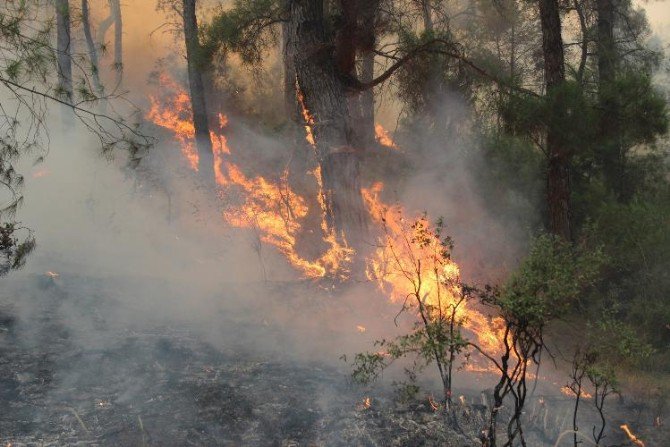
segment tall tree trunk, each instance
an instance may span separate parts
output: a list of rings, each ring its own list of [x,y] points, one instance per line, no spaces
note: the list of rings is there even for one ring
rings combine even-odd
[[[313,132],[316,142],[318,160],[321,170],[326,217],[329,225],[338,235],[346,235],[350,242],[359,238],[366,227],[366,215],[361,194],[359,156],[350,144],[351,133],[348,106],[342,81],[336,72],[335,58],[325,34],[323,0],[290,0],[290,19],[294,33],[293,38],[297,49],[295,63],[298,85],[303,96],[305,105],[314,119]]]
[[[376,39],[375,27],[379,10],[379,0],[358,1],[363,3],[360,9],[362,38],[360,43],[361,49],[360,80],[364,83],[370,83],[374,78]],[[362,92],[359,99],[359,105],[361,112],[361,118],[358,131],[363,147],[368,147],[374,143],[375,139],[375,102],[373,89],[369,89]]]
[[[110,15],[101,21],[98,25],[97,33],[96,38],[98,45],[105,45],[105,37],[109,29],[114,23],[114,17],[110,10]],[[111,3],[108,2],[110,6],[111,11]]]
[[[196,15],[196,0],[183,0],[183,19],[187,61],[189,86],[195,133],[195,138],[199,156],[198,171],[207,181],[213,182],[214,177],[212,144],[210,135],[204,85],[202,74],[204,64],[204,60],[199,40],[198,27]]]
[[[559,129],[550,124],[547,134],[546,142],[548,155],[547,190],[548,219],[549,229],[552,233],[567,240],[571,239],[570,180],[570,151],[565,146]],[[540,19],[543,37],[544,75],[547,95],[551,97],[561,93],[561,88],[565,80],[564,53],[561,31],[561,23],[558,0],[539,0]]]
[[[58,93],[60,97],[65,101],[71,103],[73,99],[72,66],[71,45],[71,22],[70,9],[68,0],[56,0],[55,4],[56,14],[57,44]]]
[[[446,70],[445,56],[435,55],[430,59],[427,77],[423,86],[424,112],[429,119],[430,125],[439,131],[449,132],[450,123],[451,119],[450,114],[450,105],[451,99],[447,94],[447,87],[442,70]],[[429,33],[435,33],[432,9],[433,11],[432,0],[422,0],[421,7],[421,11],[423,20],[424,32]]]
[[[368,147],[374,143],[375,139],[375,101],[373,88],[363,91],[360,95],[360,100],[361,119],[358,132],[364,147]],[[375,53],[372,51],[365,51],[362,57],[360,79],[362,83],[369,83],[373,81],[374,75]]]
[[[121,84],[123,76],[123,33],[122,16],[120,0],[109,0],[111,15],[114,21],[114,67],[116,74],[116,85],[118,86]]]
[[[90,9],[88,0],[82,0],[81,6],[82,12],[82,25],[88,50],[91,67],[91,74],[93,82],[93,85],[96,91],[96,95],[100,98],[104,95],[104,92],[102,84],[100,80],[99,71],[99,64],[96,44],[92,36],[92,33],[90,19]]]
[[[282,22],[282,63],[283,61],[284,101],[285,111],[292,122],[299,123],[300,119],[299,106],[297,102],[296,81],[295,56],[296,47],[292,40],[293,36],[292,24],[289,20]],[[288,11],[290,5],[288,0],[283,0],[283,6]]]
[[[617,52],[614,36],[615,8],[615,0],[597,0],[596,4],[597,16],[597,45],[599,88],[599,98],[601,113],[599,125],[599,150],[602,162],[606,184],[619,200],[625,200],[625,167],[624,156],[620,142],[617,119],[618,113],[616,101],[612,96],[614,92],[612,86],[616,78]]]
[[[432,9],[431,0],[422,0],[422,5],[421,3],[424,28],[425,31],[433,32],[434,26],[432,16]]]

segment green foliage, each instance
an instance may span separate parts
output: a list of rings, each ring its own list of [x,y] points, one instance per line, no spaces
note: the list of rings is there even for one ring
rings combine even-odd
[[[670,343],[670,331],[667,327],[670,317],[670,251],[670,235],[667,229],[667,223],[670,219],[670,193],[660,191],[653,196],[640,197],[629,203],[607,202],[596,210],[594,220],[594,236],[604,248],[609,260],[606,266],[604,278],[599,288],[600,294],[595,297],[591,307],[597,309],[611,307],[615,302],[617,312],[615,317],[632,326],[658,349],[667,350]]]
[[[232,8],[219,11],[209,23],[202,26],[204,57],[210,61],[217,51],[233,52],[239,55],[244,63],[256,66],[261,64],[264,52],[272,45],[277,42],[277,30],[275,25],[281,22],[281,15],[283,11],[279,0],[235,0]]]
[[[603,318],[596,323],[597,343],[603,358],[607,359],[609,364],[616,365],[620,368],[625,365],[633,367],[639,367],[649,360],[654,351],[652,347],[641,339],[639,334],[633,327],[617,318],[614,310],[605,311]]]
[[[392,339],[384,339],[374,342],[379,351],[372,353],[359,353],[354,357],[352,378],[359,383],[368,383],[377,379],[384,370],[397,360],[404,358],[411,358],[414,366],[406,371],[411,378],[430,365],[435,365],[439,371],[445,398],[451,398],[452,373],[455,360],[469,344],[462,334],[466,316],[459,314],[460,307],[475,293],[472,289],[463,285],[450,272],[453,240],[444,234],[444,225],[441,219],[431,228],[425,215],[408,224],[403,221],[395,222],[388,228],[385,220],[386,239],[382,239],[390,263],[384,267],[384,272],[402,283],[394,286],[405,286],[407,291],[400,313],[409,313],[414,322],[410,331]]]
[[[597,116],[593,107],[589,102],[582,88],[577,82],[568,81],[555,88],[545,96],[535,96],[515,94],[502,97],[499,107],[502,119],[511,133],[522,136],[527,136],[539,141],[543,133],[552,128],[561,139],[559,145],[573,152],[583,151],[595,137],[597,128]]]
[[[438,119],[445,113],[442,109],[447,95],[459,96],[464,102],[470,102],[473,93],[471,89],[474,77],[472,73],[464,69],[461,61],[444,55],[437,51],[439,45],[435,45],[436,51],[426,51],[411,59],[400,68],[395,75],[399,98],[408,106],[409,120],[429,120],[428,127],[440,131],[445,124]],[[443,42],[453,42],[453,36],[447,31],[436,30],[430,31],[424,31],[418,34],[412,29],[399,29],[398,34],[400,40],[398,48],[398,57],[413,53],[416,49],[426,45],[435,40]],[[450,49],[454,50],[458,46],[455,42]]]
[[[571,307],[575,305],[584,291],[595,284],[600,270],[605,260],[603,253],[599,248],[575,247],[571,244],[557,237],[549,235],[540,235],[534,242],[527,257],[512,275],[494,302],[501,312],[505,320],[518,327],[541,328],[554,319],[563,317]]]
[[[355,382],[362,384],[368,384],[378,379],[381,373],[388,365],[385,355],[381,353],[358,353],[354,355],[352,378]]]
[[[19,227],[14,223],[6,223],[0,226],[0,276],[3,276],[11,270],[19,269],[24,266],[27,257],[35,247],[35,240],[30,233],[20,241],[16,234],[21,230],[28,231]]]
[[[539,226],[538,217],[543,202],[545,181],[543,177],[545,164],[545,158],[528,139],[493,131],[486,134],[480,140],[486,162],[480,171],[477,184],[482,191],[482,196],[487,198],[487,206],[495,213],[515,216],[525,227],[532,228]]]
[[[619,74],[614,82],[606,84],[599,93],[602,102],[609,106],[607,110],[598,110],[602,114],[615,114],[615,119],[621,132],[624,147],[630,148],[638,144],[653,143],[658,136],[665,134],[668,130],[668,107],[666,99],[652,83],[651,77],[648,73],[636,71],[630,69]]]

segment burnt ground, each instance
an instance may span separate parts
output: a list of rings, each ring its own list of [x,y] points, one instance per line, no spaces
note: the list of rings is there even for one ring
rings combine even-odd
[[[187,324],[150,319],[139,325],[116,311],[119,281],[75,277],[52,279],[42,276],[4,282],[0,294],[0,445],[31,446],[99,445],[104,446],[423,446],[467,447],[481,445],[476,439],[485,419],[478,405],[458,405],[455,420],[433,410],[425,399],[403,405],[393,400],[390,389],[363,390],[349,382],[345,369],[320,362],[248,348],[250,339],[260,336],[281,341],[283,334],[271,324],[245,320],[238,315],[222,318],[224,343],[213,342],[206,332]],[[570,425],[569,412],[553,410],[571,403],[563,398],[543,399],[552,412],[535,403],[528,406],[528,446],[553,445],[558,434]],[[637,420],[626,420],[637,425],[649,447],[668,445],[667,430],[653,428],[647,409],[638,407]],[[611,434],[606,445],[631,445],[616,431]],[[364,396],[372,396],[370,407],[363,405]],[[467,400],[479,402],[479,396],[473,393]],[[613,425],[625,420],[616,416]]]
[[[272,358],[247,352],[240,348],[251,329],[248,324],[227,322],[226,334],[238,334],[231,347],[216,347],[200,334],[178,325],[158,324],[141,327],[111,323],[104,315],[109,305],[101,291],[112,286],[103,281],[72,277],[55,281],[44,276],[22,281],[4,283],[0,305],[0,443],[14,446],[98,445],[109,446],[309,446],[313,445],[362,446],[413,445],[468,446],[477,444],[447,427],[440,415],[422,403],[399,408],[383,399],[373,399],[370,408],[363,407],[361,390],[351,384],[342,370],[314,362]],[[22,298],[19,305],[9,299],[17,294]]]

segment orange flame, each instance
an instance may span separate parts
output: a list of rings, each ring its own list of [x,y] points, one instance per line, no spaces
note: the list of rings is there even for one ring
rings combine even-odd
[[[358,410],[366,410],[370,408],[371,406],[371,398],[369,397],[365,397],[362,402],[358,405]]]
[[[159,85],[162,89],[177,92],[172,100],[172,107],[164,107],[161,102],[154,96],[149,97],[151,107],[147,115],[148,119],[157,125],[172,131],[180,144],[181,149],[184,156],[193,170],[197,171],[199,158],[194,142],[195,130],[192,118],[189,95],[169,76],[163,74],[159,76]]]
[[[429,394],[428,399],[429,405],[430,405],[433,411],[440,411],[442,407],[440,404],[435,401],[433,396]]]
[[[315,123],[314,117],[308,109],[305,104],[304,95],[298,84],[297,79],[296,80],[296,93],[298,102],[301,108],[302,117],[305,124],[304,128],[306,132],[306,139],[311,146],[314,147],[316,146],[316,141],[314,137],[312,129]]]
[[[560,388],[561,393],[562,393],[567,396],[574,397],[576,397],[576,393],[573,389],[566,385]],[[580,397],[583,398],[588,399],[593,397],[592,394],[582,389],[580,392]]]
[[[324,216],[321,224],[328,250],[315,260],[304,259],[296,251],[297,237],[302,228],[302,221],[307,216],[308,208],[304,199],[292,191],[288,184],[288,171],[285,170],[277,181],[272,181],[260,176],[251,178],[245,175],[242,169],[229,159],[231,152],[224,131],[229,122],[225,115],[219,114],[218,130],[210,132],[213,154],[214,174],[217,184],[227,193],[237,192],[241,198],[241,205],[228,207],[223,213],[224,221],[237,228],[251,228],[257,230],[261,241],[277,248],[294,267],[310,278],[318,278],[330,275],[344,275],[354,251],[346,245],[346,241],[340,243],[332,230],[328,229]],[[182,153],[189,162],[191,168],[197,171],[198,157],[194,142],[194,127],[192,121],[192,113],[188,94],[167,75],[160,75],[160,86],[168,89],[167,101],[161,102],[154,96],[150,97],[151,107],[147,117],[156,124],[171,131],[181,146]],[[320,171],[314,173],[320,186]]]
[[[399,150],[398,146],[394,142],[389,133],[382,125],[376,123],[375,128],[376,139],[379,144],[388,148],[396,150]]]
[[[627,424],[624,424],[619,427],[625,432],[625,433],[632,443],[639,447],[645,447],[645,446],[644,442],[635,436],[630,429]]]
[[[349,263],[354,254],[354,250],[348,246],[345,235],[337,235],[333,229],[329,227],[326,218],[327,209],[323,189],[323,180],[320,166],[317,166],[312,173],[318,186],[317,198],[321,209],[321,228],[324,240],[329,247],[326,253],[322,256],[321,263],[327,267],[330,271],[337,271],[342,269],[345,265]],[[298,102],[300,106],[306,133],[306,140],[316,152],[316,140],[313,131],[313,127],[316,122],[314,117],[305,103],[304,99],[304,95],[296,78],[296,93]]]
[[[458,265],[450,259],[436,261],[442,248],[439,237],[433,232],[421,232],[430,226],[425,218],[408,219],[403,209],[398,206],[386,206],[379,197],[384,187],[382,183],[376,183],[371,188],[362,190],[364,201],[373,219],[386,228],[386,232],[379,242],[378,247],[367,263],[367,278],[376,281],[379,289],[391,298],[392,302],[404,302],[406,297],[414,293],[418,284],[412,272],[416,272],[419,264],[423,276],[420,286],[421,299],[425,305],[443,312],[455,308],[455,318],[463,322],[463,326],[477,337],[478,344],[484,350],[492,354],[499,350],[499,341],[502,337],[501,321],[495,319],[491,320],[465,302],[458,303],[462,293],[460,283],[460,270]],[[424,244],[410,244],[417,238],[427,238]]]

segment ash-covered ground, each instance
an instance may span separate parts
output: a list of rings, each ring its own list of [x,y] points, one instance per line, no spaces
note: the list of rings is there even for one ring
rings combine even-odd
[[[326,445],[343,446],[430,445],[477,446],[468,436],[448,428],[440,414],[434,412],[427,403],[399,408],[380,396],[372,398],[369,409],[363,405],[364,391],[349,382],[345,368],[250,349],[249,340],[267,338],[281,345],[285,335],[273,324],[220,316],[225,337],[215,344],[202,331],[177,324],[128,325],[106,317],[115,314],[118,280],[61,275],[55,280],[47,276],[33,276],[14,281],[4,280],[0,311],[0,439],[5,446],[38,445],[181,446],[194,445],[297,446]],[[157,291],[167,285],[156,284]]]
[[[0,439],[3,446],[56,446],[81,445],[130,446],[476,446],[487,415],[477,390],[466,393],[465,405],[458,403],[452,417],[433,410],[424,396],[411,403],[398,403],[388,385],[365,390],[349,381],[347,365],[324,361],[304,347],[320,343],[288,330],[286,324],[276,324],[260,308],[253,311],[243,305],[212,310],[209,321],[218,321],[217,327],[198,327],[193,321],[147,317],[141,307],[127,309],[135,291],[151,292],[157,296],[174,294],[174,285],[145,278],[107,278],[61,274],[57,277],[33,275],[3,280],[0,303]],[[571,425],[569,398],[542,396],[543,407],[531,400],[526,414],[528,446],[553,445],[558,435]],[[304,283],[279,283],[272,285],[299,317],[308,319],[322,312],[337,315],[338,300],[304,302],[305,290],[315,286]],[[663,446],[667,430],[651,427],[648,408],[639,408],[635,427],[641,430],[648,447]],[[606,445],[633,445],[614,429]],[[621,418],[631,410],[620,405]],[[328,326],[323,326],[324,338],[330,337]],[[572,445],[570,436],[559,445]]]

